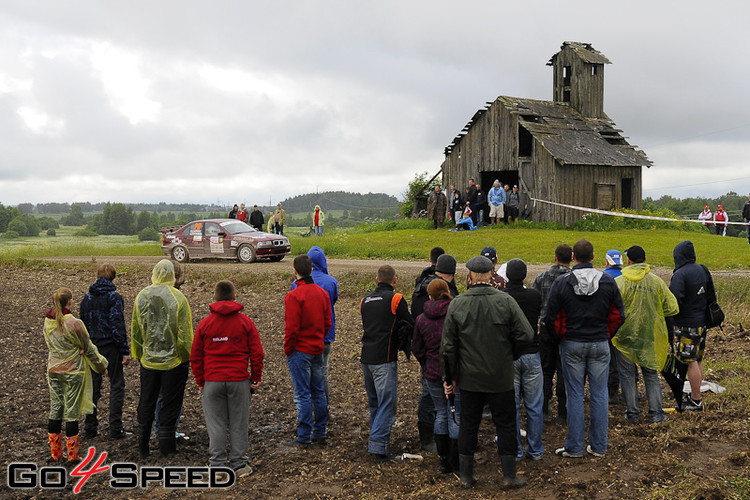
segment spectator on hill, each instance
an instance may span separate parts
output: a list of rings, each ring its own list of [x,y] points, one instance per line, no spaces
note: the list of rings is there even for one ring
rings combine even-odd
[[[447,201],[446,196],[442,193],[439,185],[436,185],[434,191],[429,196],[427,202],[427,213],[428,219],[432,221],[435,229],[437,229],[439,225],[442,229],[444,222],[447,209]]]
[[[209,466],[214,467],[227,466],[226,436],[228,431],[230,444],[229,466],[241,477],[253,471],[248,465],[248,430],[251,393],[258,389],[261,382],[264,353],[256,327],[250,318],[242,313],[243,305],[236,302],[236,295],[233,283],[229,281],[221,281],[215,286],[214,297],[215,302],[209,306],[210,314],[199,323],[192,346],[190,360],[195,380],[201,392],[201,398],[209,441]]]
[[[462,218],[462,212],[465,204],[463,199],[462,199],[460,191],[456,190],[452,192],[451,204],[451,208],[450,206],[454,226],[457,224],[458,220]]]
[[[714,214],[714,222],[716,226],[716,234],[725,237],[726,235],[727,223],[729,219],[728,215],[721,205],[717,205],[719,206]]]
[[[711,221],[713,221],[713,215],[710,209],[709,205],[705,205],[704,209],[698,216],[698,220],[701,220],[703,225],[707,227],[711,227]]]
[[[245,222],[247,218],[248,214],[246,210],[245,205],[246,204],[242,203],[239,210],[236,215],[236,219],[241,220],[239,221]]]
[[[497,224],[504,218],[504,206],[506,201],[505,192],[500,183],[499,180],[496,179],[488,194],[488,200],[490,208],[489,216],[492,224]]]
[[[109,438],[120,439],[133,435],[123,429],[122,416],[125,394],[124,366],[128,365],[131,359],[124,316],[124,303],[113,282],[116,276],[116,269],[110,264],[102,264],[98,269],[96,282],[90,286],[80,305],[80,316],[89,333],[92,342],[100,353],[108,362],[108,375],[110,387],[109,404]],[[92,375],[93,389],[93,412],[85,416],[84,433],[87,437],[92,438],[98,435],[97,405],[100,398],[103,376],[95,371]]]
[[[254,205],[253,210],[250,214],[249,219],[249,224],[253,227],[258,231],[262,231],[264,222],[264,218],[262,213],[259,209],[258,205]]]
[[[504,215],[503,222],[506,226],[508,222],[509,210],[509,206],[508,204],[511,192],[510,187],[508,184],[504,184],[504,188],[506,201],[504,205]]]
[[[236,219],[237,218],[238,210],[238,205],[236,204],[234,204],[232,210],[229,212],[228,217],[228,218],[232,219]]]
[[[455,231],[460,230],[476,230],[477,228],[472,218],[473,211],[470,206],[471,205],[468,200],[466,203],[464,212],[462,218],[456,222],[456,226],[453,230]]]
[[[314,209],[312,217],[314,230],[315,235],[319,237],[323,236],[323,227],[325,216],[319,205],[316,205]]]
[[[518,186],[514,185],[512,190],[509,194],[507,203],[508,209],[508,218],[509,222],[513,222],[518,220],[520,204],[520,196]]]
[[[469,178],[469,183],[466,194],[466,201],[468,201],[471,211],[470,215],[472,219],[474,227],[477,225],[478,208],[477,195],[477,187],[473,178]]]
[[[276,210],[273,214],[274,226],[274,230],[275,234],[284,235],[283,230],[286,219],[286,212],[282,207],[281,203],[279,203]]]

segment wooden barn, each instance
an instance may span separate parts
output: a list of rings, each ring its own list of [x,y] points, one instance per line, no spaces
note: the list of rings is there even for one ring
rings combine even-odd
[[[521,196],[521,209],[528,205],[531,220],[568,224],[582,217],[584,212],[538,202],[534,205],[531,198],[572,205],[604,209],[640,209],[642,196],[642,167],[652,165],[644,153],[628,143],[622,133],[604,111],[604,65],[611,62],[588,43],[565,42],[547,64],[553,67],[553,101],[548,101],[502,96],[478,110],[456,138],[445,149],[445,160],[442,169],[444,187],[453,184],[462,191],[472,177],[487,193],[495,179],[499,179],[503,184],[518,185]]]

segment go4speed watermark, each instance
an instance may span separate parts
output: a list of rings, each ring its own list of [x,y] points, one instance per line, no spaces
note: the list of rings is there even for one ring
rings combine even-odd
[[[38,467],[36,463],[24,462],[14,462],[7,466],[7,485],[14,489],[30,489],[39,487],[43,489],[63,489],[68,485],[68,481],[76,481],[72,491],[78,495],[90,478],[98,474],[109,473],[109,487],[117,489],[145,488],[152,484],[161,484],[163,488],[182,489],[229,488],[235,483],[236,477],[235,472],[229,467],[157,466],[139,466],[134,463],[114,463],[110,465],[104,464],[108,452],[101,452],[95,461],[96,450],[94,447],[90,447],[86,455],[80,463],[69,472],[64,466],[46,466]]]

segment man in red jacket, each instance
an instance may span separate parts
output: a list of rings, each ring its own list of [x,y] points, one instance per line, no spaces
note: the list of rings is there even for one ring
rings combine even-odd
[[[230,281],[221,281],[216,285],[214,297],[216,302],[209,306],[211,314],[201,321],[195,333],[190,359],[193,373],[197,384],[201,390],[201,397],[209,440],[210,466],[225,466],[227,458],[226,443],[226,430],[230,435],[230,448],[229,465],[241,476],[250,474],[252,470],[247,464],[250,394],[260,386],[264,354],[257,329],[251,319],[241,312],[243,306],[235,301],[235,287]],[[248,359],[252,370],[248,374]]]
[[[325,444],[328,415],[328,405],[324,389],[323,376],[322,355],[324,348],[324,336],[331,326],[331,309],[329,295],[324,289],[314,283],[312,277],[312,259],[307,255],[298,255],[293,262],[296,287],[285,296],[285,328],[284,351],[286,355],[294,391],[294,399],[298,418],[296,439],[281,442],[285,446],[305,447],[312,443]]]

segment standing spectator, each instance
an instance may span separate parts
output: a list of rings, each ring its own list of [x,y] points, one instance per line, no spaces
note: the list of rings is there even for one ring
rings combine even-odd
[[[412,352],[422,367],[423,379],[436,412],[434,420],[434,440],[440,463],[440,469],[443,474],[459,470],[458,457],[458,439],[459,429],[457,421],[460,416],[460,393],[456,389],[455,406],[455,421],[452,416],[444,391],[441,375],[440,352],[443,325],[448,307],[453,297],[446,282],[442,280],[433,280],[427,288],[430,300],[424,304],[424,311],[416,320],[412,345]]]
[[[370,430],[368,445],[368,452],[375,455],[375,463],[382,463],[390,460],[390,435],[397,408],[398,362],[399,337],[400,323],[404,323],[413,329],[413,321],[406,302],[400,294],[395,293],[394,288],[397,279],[395,270],[390,265],[384,265],[379,268],[376,279],[377,287],[359,303],[363,326],[362,347],[360,359],[370,414],[369,424]]]
[[[315,284],[311,275],[313,268],[312,259],[307,255],[299,255],[292,261],[297,286],[285,296],[285,332],[284,347],[294,391],[294,399],[297,411],[297,430],[295,439],[281,442],[285,446],[305,447],[314,442],[321,444],[326,444],[326,428],[328,417],[328,406],[324,386],[322,357],[324,349],[324,337],[331,327],[331,301],[327,292],[319,286]]]
[[[484,256],[491,260],[493,267],[491,271],[491,276],[489,281],[490,285],[497,289],[501,290],[505,289],[507,283],[504,277],[496,272],[495,268],[496,268],[498,260],[497,253],[494,247],[488,246],[482,249],[480,255]],[[467,286],[469,285],[468,278],[467,280]]]
[[[316,236],[321,237],[323,234],[323,228],[325,217],[324,213],[321,209],[319,205],[316,205],[313,212],[312,221],[313,219],[314,232]]]
[[[229,212],[228,217],[228,218],[232,219],[236,219],[237,218],[238,210],[238,205],[236,204],[234,204],[232,210]]]
[[[267,228],[267,232],[272,234],[276,234],[275,223],[276,225],[275,218],[275,212],[273,211],[269,213],[268,218]]]
[[[331,321],[331,325],[324,337],[324,346],[322,358],[324,389],[327,401],[330,401],[329,381],[330,359],[332,344],[335,340],[335,315],[334,306],[338,299],[338,283],[335,277],[329,276],[327,265],[327,259],[321,247],[313,245],[307,253],[311,260],[312,264],[312,271],[311,275],[313,282],[322,288],[328,293],[330,301]],[[296,282],[292,284],[292,290],[298,287]]]
[[[245,222],[247,218],[248,214],[244,203],[242,203],[239,210],[236,215],[236,219]]]
[[[441,247],[433,247],[431,250],[429,259],[430,265],[424,268],[415,281],[414,292],[412,296],[412,314],[415,319],[418,314],[414,315],[415,302],[417,294],[422,294],[422,290],[426,292],[426,288],[434,278],[437,260],[441,255],[445,254],[445,250]],[[421,302],[423,303],[428,299],[426,299]]]
[[[488,200],[490,207],[489,216],[492,224],[497,224],[504,218],[504,207],[506,200],[505,191],[501,186],[500,182],[496,179],[488,194]]]
[[[445,280],[448,285],[453,297],[459,294],[455,281],[456,261],[454,257],[448,254],[445,254],[443,249],[439,247],[432,248],[430,259],[436,256],[435,265],[425,268],[415,282],[415,287],[412,295],[411,314],[414,319],[422,313],[422,308],[424,304],[429,298],[427,291],[427,287],[432,280],[439,278]]]
[[[603,272],[610,275],[614,278],[616,278],[622,274],[622,266],[623,262],[622,255],[619,250],[614,249],[607,251],[605,258],[606,266]]]
[[[669,288],[678,301],[679,313],[673,317],[674,331],[675,353],[682,362],[688,364],[687,372],[691,393],[683,403],[683,410],[692,411],[704,411],[700,389],[703,377],[703,367],[702,360],[704,356],[707,330],[706,311],[710,298],[716,297],[711,276],[706,267],[697,264],[694,247],[691,241],[683,241],[675,246],[673,253],[675,268]]]
[[[509,222],[513,222],[518,220],[520,203],[520,197],[517,185],[514,185],[512,190],[509,194],[507,203],[508,207],[508,218]]]
[[[438,229],[438,225],[442,228],[444,223],[447,209],[447,200],[445,196],[441,191],[440,185],[436,185],[434,191],[429,196],[427,202],[427,214],[429,220],[433,221],[434,229]]]
[[[557,375],[555,390],[557,401],[557,420],[565,423],[567,419],[567,403],[563,373],[559,350],[559,341],[554,331],[554,325],[547,325],[545,319],[546,305],[550,290],[557,278],[571,271],[570,266],[572,258],[572,248],[566,244],[560,244],[555,248],[554,264],[548,269],[538,275],[531,286],[542,294],[542,308],[540,324],[540,355],[544,379],[544,394],[543,413],[546,419],[550,418],[549,413],[549,402],[552,397],[553,378]]]
[[[635,245],[626,250],[628,265],[616,281],[622,297],[627,318],[612,342],[616,348],[615,353],[618,364],[621,386],[626,408],[625,418],[630,422],[638,422],[640,414],[638,403],[637,376],[637,366],[641,367],[648,403],[650,420],[655,424],[667,420],[662,408],[662,395],[659,377],[659,373],[665,365],[669,348],[668,332],[665,317],[672,316],[679,312],[677,301],[664,281],[650,272],[650,268],[646,262],[646,254],[642,247]]]
[[[721,205],[717,205],[719,206],[714,214],[714,222],[716,226],[716,234],[725,237],[726,233],[727,224],[726,223],[729,219],[728,215]]]
[[[60,288],[53,294],[53,307],[46,313],[44,323],[44,338],[49,350],[47,369],[47,378],[50,396],[50,410],[48,424],[48,439],[52,459],[56,461],[62,458],[62,421],[65,420],[66,446],[68,462],[79,460],[79,420],[81,415],[91,413],[94,409],[91,386],[91,369],[104,374],[107,367],[107,359],[100,355],[90,338],[83,322],[75,318],[70,311],[72,307],[72,291],[67,288]]]
[[[524,454],[522,438],[520,431],[520,400],[523,395],[526,418],[526,435],[527,447],[526,452],[531,460],[540,460],[544,451],[542,439],[543,423],[543,404],[544,400],[542,367],[539,352],[538,322],[541,311],[542,298],[540,292],[532,288],[525,288],[523,282],[527,274],[527,265],[522,259],[514,258],[507,263],[507,270],[508,282],[504,291],[514,298],[523,312],[534,332],[533,342],[523,349],[516,351],[521,356],[514,360],[514,376],[516,411],[517,441],[518,445],[517,458],[523,458]]]
[[[163,405],[159,415],[159,446],[162,456],[167,457],[176,453],[175,427],[178,419],[189,369],[189,363],[193,334],[191,309],[184,295],[174,287],[175,279],[174,265],[166,258],[156,264],[152,272],[152,284],[140,291],[135,300],[131,324],[131,336],[132,356],[141,363],[140,377],[141,381],[141,390],[138,408],[139,436],[139,453],[142,460],[150,454],[149,441],[157,398],[162,391]]]
[[[457,225],[458,220],[462,218],[462,214],[464,203],[460,191],[456,190],[452,192],[451,207],[451,212],[453,220],[454,225]]]
[[[610,339],[609,343],[610,353],[610,359],[608,383],[609,399],[610,403],[616,402],[619,397],[620,380],[619,379],[618,363],[615,348]],[[613,249],[608,251],[605,257],[606,266],[603,272],[615,278],[622,274],[622,267],[623,262],[622,255],[619,250]]]
[[[504,215],[503,222],[506,226],[508,222],[509,212],[509,206],[508,204],[511,192],[510,187],[508,184],[504,184],[504,188],[506,201],[504,204]]]
[[[748,200],[744,203],[743,208],[742,215],[744,220],[747,224],[747,228],[748,242],[750,245],[750,192],[748,195]]]
[[[261,382],[264,354],[258,332],[252,320],[242,313],[243,305],[237,303],[234,285],[229,281],[221,281],[215,286],[214,298],[215,302],[209,306],[210,314],[199,323],[192,346],[190,359],[196,383],[201,391],[201,398],[209,441],[210,467],[227,466],[226,434],[228,430],[230,441],[229,466],[240,476],[248,475],[253,471],[248,465],[248,430],[251,393],[258,389]]]
[[[258,231],[262,231],[263,226],[264,222],[264,218],[262,212],[259,210],[258,205],[254,205],[253,210],[250,214],[249,219],[249,224],[253,227]]]
[[[123,369],[131,360],[124,317],[124,303],[113,282],[116,276],[116,269],[111,264],[102,264],[98,269],[96,282],[90,286],[80,305],[80,316],[89,333],[92,343],[96,346],[99,353],[108,360],[108,375],[110,387],[109,410],[109,438],[120,439],[133,434],[123,429],[122,414],[125,395],[125,382]],[[92,375],[93,389],[93,412],[87,415],[84,424],[84,433],[87,438],[98,436],[97,404],[101,396],[102,376],[94,371]]]
[[[275,234],[284,235],[283,230],[286,219],[286,212],[282,207],[281,203],[279,203],[275,212],[273,217],[274,223],[274,230]]]
[[[448,309],[444,324],[440,356],[444,375],[447,370],[454,377],[451,385],[444,383],[446,395],[454,393],[456,386],[461,390],[461,415],[459,437],[460,484],[465,488],[471,488],[476,482],[473,476],[473,466],[474,454],[477,448],[477,437],[485,403],[489,404],[498,437],[497,445],[503,472],[503,483],[508,486],[519,486],[526,484],[516,476],[516,431],[513,360],[533,339],[533,330],[515,300],[508,295],[495,289],[488,283],[492,266],[491,261],[482,255],[470,259],[466,264],[469,274],[471,286],[465,293],[455,298]]]
[[[478,216],[477,214],[478,227],[481,227],[485,225],[485,218],[487,201],[487,197],[485,193],[484,193],[480,184],[477,184],[477,206]]]
[[[455,216],[456,207],[455,209],[454,207],[456,195],[460,201],[461,194],[459,190],[458,191],[453,183],[449,187],[449,193],[447,193],[448,201],[449,216],[454,224],[457,219]],[[461,206],[459,201],[459,211]]]
[[[583,452],[585,427],[584,416],[584,386],[587,378],[589,383],[590,405],[589,444],[585,451],[600,458],[606,453],[608,437],[608,395],[607,384],[610,355],[608,341],[616,332],[625,319],[622,298],[613,277],[593,268],[594,248],[589,241],[582,239],[573,246],[573,257],[576,262],[572,272],[555,281],[549,293],[545,318],[546,325],[555,325],[557,333],[561,339],[560,349],[567,396],[567,438],[564,446],[556,450],[556,454],[563,457],[582,458]]]
[[[478,209],[477,196],[477,189],[474,178],[469,178],[469,186],[467,187],[466,202],[467,200],[471,209],[471,216],[474,226],[478,225],[477,224]]]
[[[713,215],[710,209],[709,205],[705,205],[704,209],[698,216],[698,220],[704,221],[701,223],[706,227],[710,227],[713,219]]]

